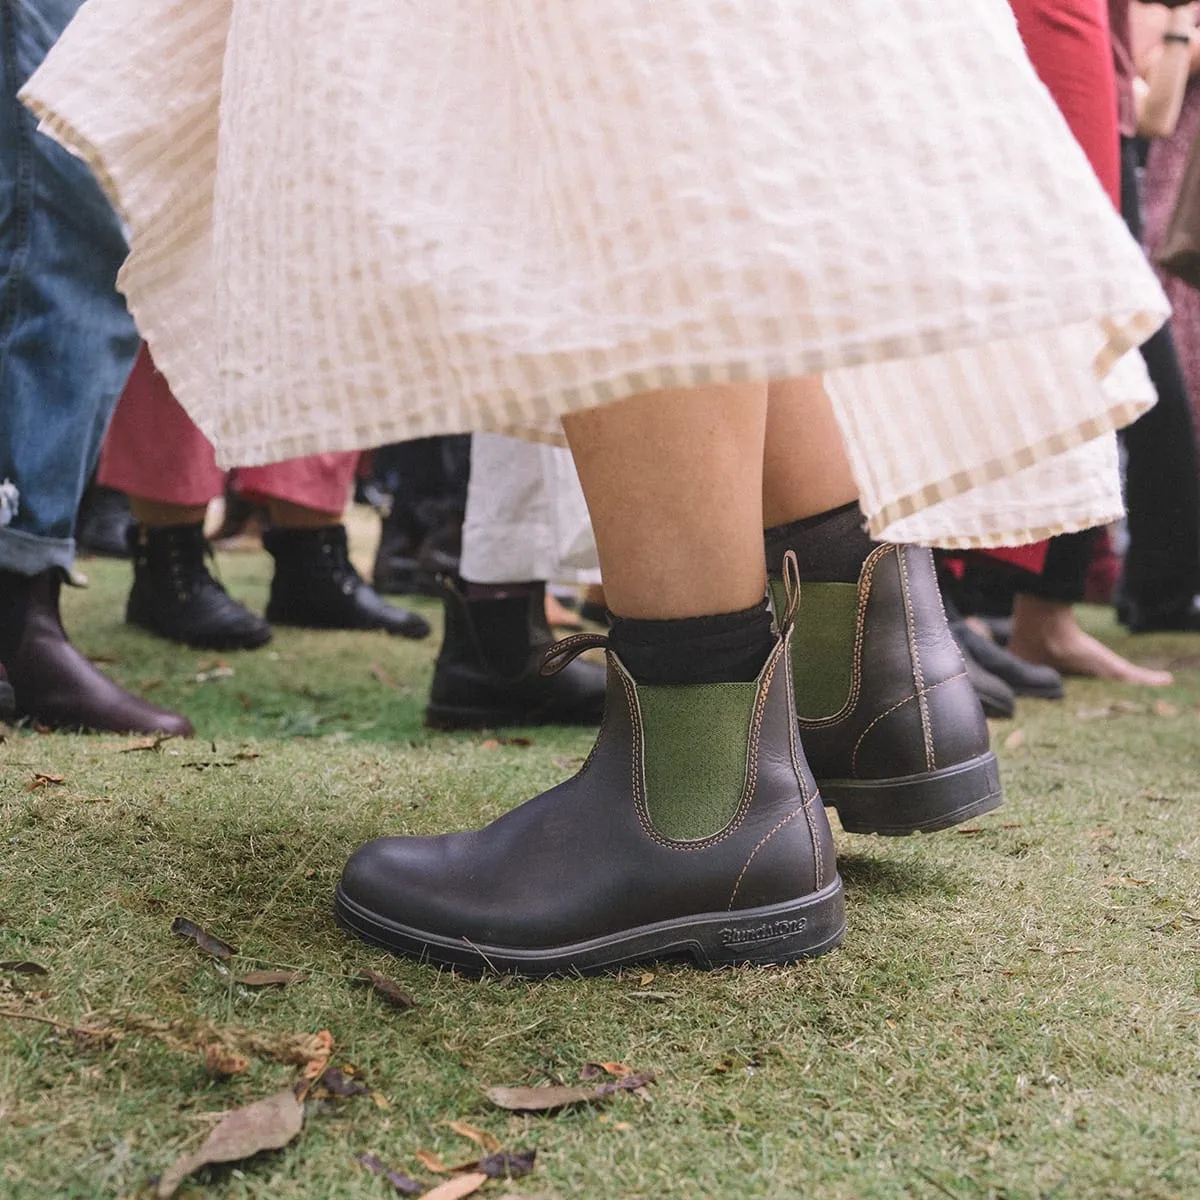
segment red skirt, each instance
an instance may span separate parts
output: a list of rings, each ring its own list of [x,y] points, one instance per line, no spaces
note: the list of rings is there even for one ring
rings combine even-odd
[[[1120,148],[1116,83],[1107,0],[1010,0],[1027,53],[1040,79],[1047,87],[1114,204],[1120,209]],[[1022,546],[976,552],[1037,574],[1043,569],[1047,546],[1045,542]]]

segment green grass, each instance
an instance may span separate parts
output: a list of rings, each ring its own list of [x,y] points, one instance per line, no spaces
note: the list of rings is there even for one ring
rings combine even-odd
[[[481,823],[566,775],[591,742],[586,732],[532,730],[532,746],[488,746],[483,736],[430,736],[419,723],[435,647],[371,635],[280,633],[267,651],[223,656],[234,675],[195,682],[219,657],[166,646],[120,625],[127,565],[86,562],[93,586],[67,596],[67,624],[125,685],[190,713],[203,737],[124,754],[132,739],[10,733],[0,750],[0,960],[33,959],[49,969],[46,977],[0,976],[0,1004],[82,1025],[112,1014],[212,1022],[274,1034],[330,1029],[341,1061],[352,1062],[390,1107],[356,1098],[315,1116],[289,1149],[199,1175],[181,1194],[227,1197],[383,1197],[393,1193],[352,1161],[361,1150],[427,1179],[413,1152],[432,1149],[452,1163],[474,1156],[444,1122],[457,1118],[490,1131],[509,1148],[537,1147],[537,1171],[507,1189],[536,1197],[1194,1197],[1200,1194],[1200,843],[1200,638],[1123,639],[1095,612],[1092,626],[1142,660],[1183,662],[1176,687],[1154,696],[1106,684],[1073,683],[1064,704],[1029,702],[995,736],[1025,735],[1003,753],[1008,804],[967,830],[897,841],[838,835],[851,924],[842,950],[796,968],[703,974],[674,966],[585,981],[471,981],[392,959],[344,937],[331,921],[331,892],[346,854],[380,831],[431,832]],[[107,1047],[37,1023],[0,1019],[0,1197],[131,1197],[212,1126],[212,1115],[287,1085],[296,1069],[261,1059],[225,1084],[208,1078],[199,1057],[133,1034]],[[622,1094],[603,1107],[538,1118],[508,1116],[488,1106],[487,1086],[574,1080],[584,1062],[609,1060],[658,1073],[652,1105]],[[285,990],[249,992],[168,929],[181,913],[235,943],[246,958],[305,967],[313,977]],[[235,593],[261,606],[269,567],[261,555],[224,555],[221,568]],[[367,965],[393,976],[420,1004],[401,1014],[343,978]],[[1171,706],[1100,717],[1095,709],[1158,699]],[[64,781],[26,790],[38,771]]]

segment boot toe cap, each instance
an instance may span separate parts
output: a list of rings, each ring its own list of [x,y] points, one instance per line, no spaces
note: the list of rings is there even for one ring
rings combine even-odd
[[[365,920],[420,929],[429,933],[456,936],[446,899],[459,894],[459,889],[447,886],[451,881],[443,845],[448,838],[444,837],[385,837],[368,842],[353,853],[343,870],[338,888],[339,898],[345,900]]]

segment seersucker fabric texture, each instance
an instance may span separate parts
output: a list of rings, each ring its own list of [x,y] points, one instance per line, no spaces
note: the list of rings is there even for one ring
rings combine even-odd
[[[161,369],[227,466],[468,429],[555,438],[563,413],[660,388],[824,373],[874,536],[948,546],[1008,544],[1110,520],[1120,512],[1114,432],[1154,402],[1135,348],[1166,316],[1165,298],[1026,58],[1005,0],[896,0],[883,18],[874,0],[275,0],[89,0],[22,94],[48,133],[90,161],[129,228],[131,250],[120,284]]]

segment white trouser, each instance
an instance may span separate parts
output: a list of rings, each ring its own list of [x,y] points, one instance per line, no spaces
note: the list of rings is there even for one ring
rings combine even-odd
[[[489,433],[476,433],[472,439],[470,477],[465,517],[460,574],[466,581],[484,584],[544,580],[575,583],[599,583],[598,559],[586,505],[569,451]]]

